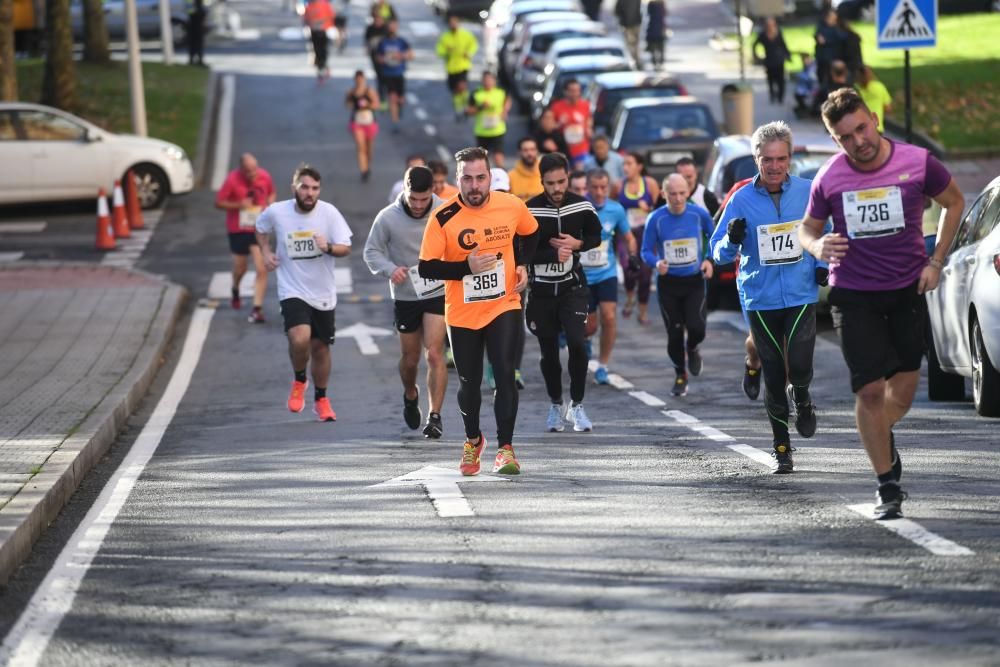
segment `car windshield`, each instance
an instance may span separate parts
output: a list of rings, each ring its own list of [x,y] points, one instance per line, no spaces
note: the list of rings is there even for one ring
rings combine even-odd
[[[625,99],[656,97],[671,97],[679,94],[678,88],[673,84],[666,87],[651,87],[608,89],[603,92],[598,101],[595,117],[595,122],[603,123],[621,101]]]
[[[795,153],[792,157],[789,170],[791,174],[803,178],[810,180],[814,179],[818,171],[829,159],[833,155],[830,153]]]
[[[562,97],[562,92],[567,81],[571,79],[575,79],[581,84],[582,96],[586,96],[593,81],[596,76],[605,70],[594,70],[592,71],[577,71],[560,74],[556,81],[554,92],[553,99],[557,99]]]
[[[539,35],[534,37],[531,44],[530,51],[537,53],[546,53],[555,41],[569,37],[581,37],[592,36],[592,33],[570,30],[564,30],[559,32]]]
[[[609,46],[601,47],[582,47],[561,51],[557,54],[559,58],[570,56],[585,55],[605,55],[620,56],[625,57],[621,47]]]
[[[679,143],[713,138],[716,134],[714,123],[706,107],[665,105],[663,106],[637,107],[629,111],[622,141],[623,145],[655,143]]]

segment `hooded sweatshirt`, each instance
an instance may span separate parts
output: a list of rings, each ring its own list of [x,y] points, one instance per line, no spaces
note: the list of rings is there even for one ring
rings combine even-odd
[[[416,271],[424,231],[429,214],[444,202],[435,195],[425,214],[419,218],[412,215],[404,202],[404,195],[400,194],[394,202],[377,213],[364,248],[363,257],[372,274],[389,279],[398,266],[411,268],[409,278],[397,286],[389,281],[391,298],[401,301],[414,301],[419,299],[413,281],[421,285],[422,290],[431,287],[432,281],[421,279]],[[442,282],[440,289],[428,294],[423,298],[433,298],[445,294]]]
[[[528,167],[519,159],[508,173],[510,180],[510,193],[515,195],[525,201],[543,192],[539,168],[539,164],[537,160],[532,168]]]

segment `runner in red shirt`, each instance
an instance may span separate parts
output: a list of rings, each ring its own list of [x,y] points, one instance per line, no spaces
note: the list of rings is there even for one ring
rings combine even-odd
[[[248,255],[252,256],[256,273],[254,289],[253,308],[248,318],[250,323],[263,323],[262,305],[267,286],[267,272],[260,249],[256,242],[255,233],[256,221],[262,210],[275,201],[276,193],[271,176],[263,169],[259,167],[256,158],[248,152],[241,156],[240,167],[229,173],[216,197],[215,207],[226,211],[226,223],[230,248],[233,257],[231,305],[236,310],[242,306],[238,287],[248,267]]]
[[[574,168],[581,168],[586,157],[589,153],[593,126],[589,103],[582,99],[582,85],[575,79],[569,79],[564,85],[562,98],[552,103],[550,108],[554,115],[559,128],[563,134],[569,149],[569,156]]]

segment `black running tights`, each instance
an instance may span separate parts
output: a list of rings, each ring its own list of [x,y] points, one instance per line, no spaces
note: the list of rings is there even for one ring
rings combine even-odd
[[[480,435],[481,386],[483,373],[483,353],[485,349],[489,361],[492,366],[496,385],[494,408],[497,430],[497,446],[512,443],[518,405],[518,393],[514,379],[514,361],[518,329],[523,327],[521,310],[505,311],[480,330],[457,327],[449,327],[448,331],[459,380],[458,400],[467,438],[474,439]]]
[[[789,409],[785,390],[787,382],[792,384],[796,402],[805,403],[809,401],[809,388],[813,375],[813,357],[816,335],[815,303],[781,309],[754,311],[748,311],[752,335],[761,361],[765,390],[765,405],[772,430],[775,444],[790,444],[788,419]]]
[[[586,345],[583,326],[568,326],[564,323],[564,330],[568,352],[568,370],[570,378],[570,398],[575,403],[582,403],[584,399],[589,358],[586,351]],[[558,336],[538,338],[541,353],[540,367],[551,403],[562,403],[562,371]]]
[[[707,311],[706,306],[706,287],[704,279],[700,273],[693,276],[675,277],[668,275],[658,276],[657,291],[661,313],[667,333],[668,341],[667,345],[668,355],[678,375],[686,373],[685,348],[694,349],[705,339]]]

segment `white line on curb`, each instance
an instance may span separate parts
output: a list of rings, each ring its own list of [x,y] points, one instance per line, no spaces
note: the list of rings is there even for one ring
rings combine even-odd
[[[227,73],[222,80],[222,90],[219,107],[219,113],[217,121],[216,143],[213,155],[213,175],[211,184],[212,190],[219,190],[223,184],[228,171],[232,142],[232,122],[235,100],[235,76]]]
[[[900,536],[911,541],[936,555],[945,556],[965,556],[974,555],[974,551],[929,531],[913,521],[903,518],[884,521],[875,521],[879,525]],[[869,504],[847,505],[847,508],[869,519],[873,519],[873,505]]]
[[[199,307],[193,315],[178,363],[160,401],[126,456],[64,548],[0,648],[0,663],[13,667],[33,666],[39,662],[50,640],[64,617],[70,610],[80,585],[107,534],[148,462],[157,448],[188,387],[199,360],[215,309]]]

